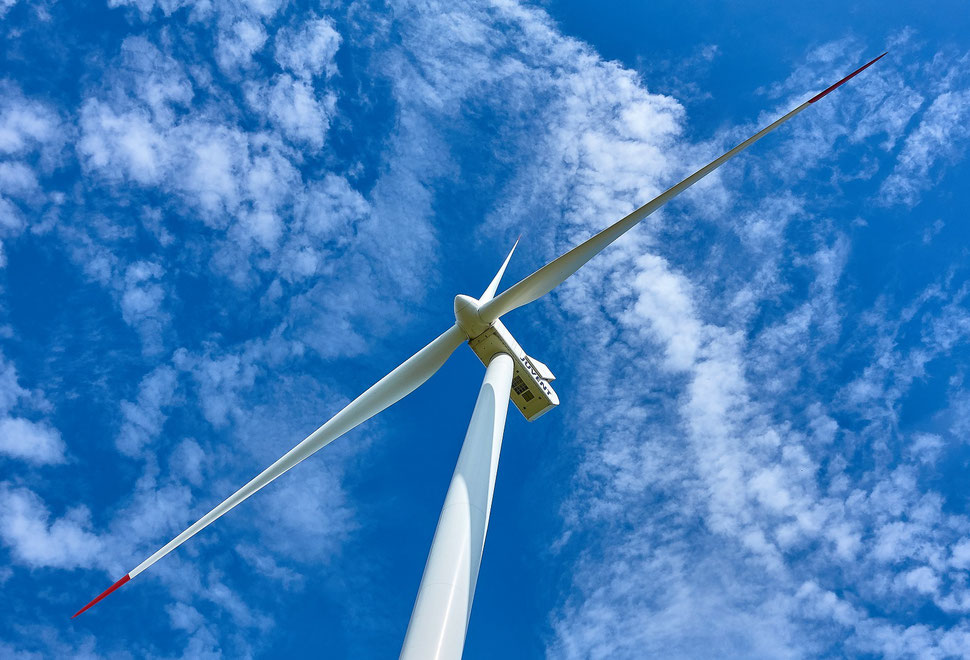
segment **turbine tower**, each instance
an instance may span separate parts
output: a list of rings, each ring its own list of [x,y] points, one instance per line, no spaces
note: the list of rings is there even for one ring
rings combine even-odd
[[[467,342],[486,367],[486,372],[440,516],[404,641],[401,657],[413,660],[461,658],[483,551],[509,400],[531,422],[560,403],[550,383],[555,378],[546,365],[524,352],[499,317],[548,293],[614,241],[680,193],[886,55],[882,54],[816,95],[633,212],[497,295],[498,286],[514,251],[515,244],[484,293],[477,299],[462,294],[453,299],[456,323],[351,402],[300,443],[73,615],[77,616],[132,579],[247,498],[321,448],[412,392],[432,376],[460,344]]]

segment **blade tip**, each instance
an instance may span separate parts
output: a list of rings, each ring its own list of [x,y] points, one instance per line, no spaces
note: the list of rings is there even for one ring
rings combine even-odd
[[[886,51],[832,85],[827,88],[815,96],[809,99],[808,103],[814,103],[824,97],[861,72],[875,63],[889,53]]]
[[[130,580],[130,574],[126,574],[125,576],[117,581],[111,586],[83,607],[71,617],[72,620],[96,604],[104,598],[122,586]]]

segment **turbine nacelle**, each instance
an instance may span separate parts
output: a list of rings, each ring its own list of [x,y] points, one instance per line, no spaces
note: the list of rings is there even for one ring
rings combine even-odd
[[[469,337],[469,345],[482,362],[487,367],[496,354],[503,353],[514,358],[514,371],[510,399],[528,421],[533,421],[559,404],[559,398],[549,383],[556,378],[546,365],[532,357],[528,356],[501,321],[496,320],[490,324],[485,323],[478,313],[482,302],[464,294],[456,296],[454,303],[457,326]]]
[[[514,371],[510,395],[510,399],[529,422],[533,421],[559,404],[559,398],[549,383],[556,378],[546,365],[532,357],[528,356],[501,321],[497,320],[481,334],[469,340],[469,346],[487,367],[496,354],[503,353],[510,355],[514,361]]]

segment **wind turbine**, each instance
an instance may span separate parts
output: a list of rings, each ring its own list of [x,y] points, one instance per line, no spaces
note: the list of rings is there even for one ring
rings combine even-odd
[[[401,657],[416,660],[461,657],[485,540],[509,399],[530,422],[560,404],[549,382],[555,379],[546,365],[527,355],[501,321],[499,317],[550,292],[615,240],[680,193],[886,55],[882,54],[799,106],[633,212],[497,295],[497,289],[518,241],[480,298],[458,295],[454,300],[455,324],[351,402],[300,443],[73,615],[73,619],[138,575],[248,497],[332,441],[412,392],[432,376],[460,344],[467,342],[486,367],[486,373],[441,512],[404,641]]]

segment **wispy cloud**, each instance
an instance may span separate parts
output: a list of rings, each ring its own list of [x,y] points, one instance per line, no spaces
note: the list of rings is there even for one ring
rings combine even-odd
[[[23,483],[4,483],[1,537],[14,567],[87,568],[118,577],[305,436],[356,392],[337,392],[320,373],[320,363],[361,353],[369,335],[385,333],[403,287],[415,290],[433,258],[425,172],[411,163],[403,136],[397,150],[368,152],[368,167],[379,175],[360,188],[354,183],[363,155],[348,163],[325,151],[338,96],[336,54],[343,41],[332,18],[291,13],[279,21],[280,2],[254,2],[243,5],[131,2],[129,20],[149,24],[175,16],[165,31],[139,30],[90,60],[101,73],[78,82],[78,103],[63,107],[31,99],[6,82],[0,109],[0,210],[13,238],[30,226],[25,209],[38,214],[54,203],[49,192],[79,171],[68,196],[70,210],[42,228],[87,283],[105,289],[115,309],[101,310],[104,333],[133,328],[140,354],[120,359],[132,367],[109,410],[90,414],[117,424],[104,435],[134,466],[109,482],[113,505],[93,518],[85,507],[63,509],[54,489],[26,474]],[[222,553],[201,567],[175,558],[148,577],[185,600],[170,611],[171,626],[185,634],[188,655],[247,650],[198,617],[227,616],[237,625],[269,635],[270,623],[263,606],[246,605],[238,595],[247,588],[224,574],[225,567],[244,557],[262,579],[293,586],[303,582],[305,572],[337,555],[356,526],[354,507],[343,486],[343,463],[368,443],[328,453],[328,462],[317,471],[298,470],[254,500],[242,530],[227,517],[223,526],[230,548],[255,533],[260,552]],[[0,423],[0,454],[51,470],[77,453],[82,472],[91,473],[89,454],[45,420],[41,397],[20,386],[11,366],[1,395],[9,400]]]
[[[59,115],[49,104],[26,97],[16,84],[6,80],[0,80],[0,168],[0,241],[16,238],[28,227],[38,229],[43,225],[35,219],[63,197],[58,193],[50,193],[41,182],[41,177],[50,174],[63,160],[62,150],[66,139],[66,130]],[[0,242],[0,267],[6,264],[2,242]]]
[[[39,465],[60,464],[66,462],[66,447],[59,431],[43,416],[51,411],[51,406],[42,391],[31,392],[20,385],[15,366],[0,354],[0,454]],[[23,415],[36,418],[31,419]]]
[[[0,363],[0,454],[22,472],[0,486],[0,533],[14,583],[32,569],[90,569],[92,582],[122,574],[298,441],[354,395],[360,379],[340,377],[381,353],[380,341],[423,305],[449,246],[470,231],[489,241],[531,227],[532,266],[576,243],[856,66],[868,43],[844,38],[807,51],[788,77],[760,90],[765,113],[698,139],[689,138],[686,99],[652,93],[654,69],[640,75],[566,36],[542,10],[509,2],[391,5],[389,14],[327,6],[314,14],[275,0],[238,3],[114,0],[112,14],[129,33],[85,46],[85,75],[59,100],[3,82],[0,90],[0,240],[38,236],[59,277],[99,291],[97,334],[111,337],[110,371],[84,374],[111,395],[79,413],[75,391],[48,396]],[[942,53],[938,76],[888,58],[620,241],[554,295],[565,332],[548,337],[551,351],[570,352],[565,385],[573,400],[560,453],[572,482],[548,486],[562,498],[562,532],[548,550],[565,582],[548,618],[546,650],[551,657],[909,655],[956,655],[966,642],[970,524],[938,477],[962,455],[970,408],[959,360],[970,333],[962,267],[860,302],[862,235],[898,207],[915,205],[964,153],[966,88],[961,57]],[[172,639],[145,655],[246,656],[273,634],[272,603],[250,595],[313,584],[363,527],[348,470],[370,445],[363,432],[295,470],[144,576],[144,594],[161,589],[170,601],[158,623]],[[86,508],[66,505],[48,472],[98,473],[108,453],[118,466]],[[109,643],[39,629],[30,648],[61,657],[114,649]],[[69,350],[25,359],[39,374],[69,370]],[[953,223],[917,228],[914,250],[938,247]],[[665,89],[702,99],[705,87],[683,85],[675,71]],[[4,333],[24,344],[30,330],[15,317]],[[91,338],[73,317],[62,334],[78,341]],[[97,420],[91,436],[68,433],[81,418]],[[717,45],[695,52],[698,62],[712,61]],[[865,196],[884,203],[877,212],[854,201]]]
[[[177,375],[171,367],[161,366],[143,378],[140,384],[137,402],[124,401],[121,405],[123,421],[116,443],[120,451],[130,456],[136,456],[149,447],[162,430],[166,416],[163,409],[173,403],[177,384]]]
[[[29,489],[4,482],[0,486],[0,536],[16,562],[33,568],[48,567],[71,569],[76,568],[92,568],[100,566],[103,547],[100,539],[91,530],[90,510],[82,506],[70,509],[62,516],[51,521],[49,511],[41,499]]]
[[[61,463],[65,461],[64,452],[65,447],[58,431],[46,424],[15,417],[5,417],[0,420],[0,453],[13,458],[17,458],[39,464],[48,464]]]
[[[920,193],[931,186],[939,165],[959,159],[965,151],[970,131],[967,127],[970,110],[970,90],[944,91],[933,100],[923,115],[917,128],[907,136],[892,174],[883,182],[880,192],[883,203],[899,203],[911,206],[918,202]]]
[[[962,586],[943,577],[933,561],[960,537],[965,522],[942,516],[939,494],[915,487],[914,466],[906,462],[859,474],[831,452],[862,440],[836,420],[846,412],[825,381],[845,331],[843,284],[851,248],[846,232],[830,227],[796,190],[811,170],[832,167],[847,148],[855,159],[912,139],[906,128],[920,100],[885,108],[886,82],[902,75],[891,68],[843,92],[844,104],[830,104],[774,141],[778,150],[754,154],[682,202],[716,230],[683,219],[676,207],[587,267],[558,297],[578,329],[569,340],[583,342],[588,357],[577,375],[584,407],[574,428],[585,458],[565,507],[564,543],[581,538],[571,595],[553,621],[552,656],[637,657],[646,649],[686,657],[714,647],[726,656],[798,657],[833,649],[861,649],[858,639],[832,638],[796,614],[803,583],[846,570],[847,561],[866,566],[873,578],[857,567],[830,585],[880,603],[889,595],[911,602],[928,599],[946,610],[943,593]],[[752,131],[750,125],[727,130],[714,144],[692,145],[678,139],[682,114],[675,102],[643,92],[628,71],[575,55],[547,62],[569,73],[561,104],[545,103],[542,138],[531,155],[540,166],[523,168],[511,186],[501,217],[508,222],[538,214],[531,192],[540,188],[561,213],[553,254],[629,209],[630,200],[644,200],[681,169],[664,168],[661,147],[689,162],[709,158]],[[832,76],[833,64],[845,68],[850,48],[842,41],[817,49],[791,79],[770,92],[785,110]],[[948,351],[932,331],[899,372],[904,392],[926,362]],[[879,629],[887,653],[913,632],[862,610],[857,626]],[[519,15],[533,42],[558,55],[569,51],[570,43],[542,30],[542,18]],[[669,238],[687,239],[686,229],[670,225],[671,217],[714,235],[718,241],[686,255]],[[959,632],[942,628],[926,632],[924,649],[930,654]],[[617,392],[616,382],[657,382],[656,390]],[[815,223],[807,241],[792,243],[791,227]],[[747,201],[734,191],[746,170],[755,182],[746,187]],[[761,193],[768,173],[783,173],[781,185],[772,175],[773,195]],[[883,390],[876,390],[867,409],[884,404]],[[713,569],[707,550],[716,546],[722,558]],[[638,125],[629,124],[624,107],[636,107]],[[727,259],[717,243],[729,243],[734,251]],[[873,170],[843,176],[873,178]],[[712,633],[711,620],[729,621]],[[883,441],[898,446],[902,439],[891,435]],[[716,603],[716,615],[698,605]],[[808,169],[784,167],[795,160]],[[871,128],[853,134],[859,122]]]
[[[291,29],[282,29],[276,34],[274,52],[277,63],[300,78],[309,79],[315,76],[331,76],[337,71],[334,58],[342,40],[340,35],[336,30],[332,20],[325,18],[308,21],[297,30]]]

